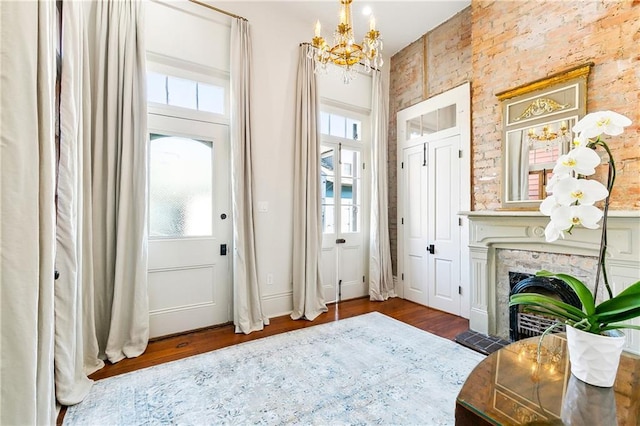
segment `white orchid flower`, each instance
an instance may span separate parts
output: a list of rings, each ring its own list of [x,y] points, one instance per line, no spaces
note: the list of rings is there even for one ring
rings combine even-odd
[[[561,230],[567,230],[574,226],[582,226],[591,229],[597,229],[599,225],[597,222],[603,217],[603,211],[592,205],[574,205],[570,206],[562,206],[555,208],[551,215],[551,220],[554,224],[555,227]]]
[[[547,216],[551,216],[552,213],[556,208],[561,206],[561,205],[556,198],[552,195],[550,195],[541,202],[539,209],[543,214]]]
[[[601,200],[607,197],[609,193],[606,187],[598,181],[585,179],[579,179],[572,177],[559,181],[554,188],[554,195],[558,204],[568,206],[577,202],[582,205],[592,205],[596,202]]]
[[[590,141],[590,139],[583,134],[581,133],[575,136],[571,143],[572,148],[586,147],[587,145]]]
[[[612,111],[600,111],[587,114],[571,129],[576,133],[581,133],[587,138],[597,137],[603,133],[614,136],[622,134],[625,127],[631,125],[631,120],[625,116]]]
[[[559,174],[571,172],[587,176],[595,173],[595,167],[599,165],[601,162],[600,156],[592,149],[584,147],[580,147],[570,151],[566,154],[559,157],[556,165],[553,171],[554,174]]]
[[[548,194],[552,193],[555,186],[558,182],[566,178],[572,177],[571,176],[569,172],[565,172],[563,173],[554,173],[547,183],[547,185],[545,189]]]
[[[561,228],[560,230],[553,221],[550,221],[547,225],[545,229],[545,238],[547,242],[551,242],[555,241],[559,238],[562,237],[564,240],[564,234]]]

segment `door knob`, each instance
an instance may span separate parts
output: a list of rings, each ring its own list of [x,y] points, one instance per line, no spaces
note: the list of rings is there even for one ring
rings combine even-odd
[[[338,239],[336,239],[336,244],[342,244],[346,243],[346,240],[342,238]]]
[[[430,244],[427,248],[427,250],[430,254],[434,254],[435,252],[435,248],[434,244]]]

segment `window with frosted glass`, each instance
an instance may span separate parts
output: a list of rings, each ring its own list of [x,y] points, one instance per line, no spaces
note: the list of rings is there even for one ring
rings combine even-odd
[[[149,195],[150,199],[149,218],[149,237],[192,237],[212,235],[213,165],[213,147],[211,142],[171,136],[151,134],[150,150]]]

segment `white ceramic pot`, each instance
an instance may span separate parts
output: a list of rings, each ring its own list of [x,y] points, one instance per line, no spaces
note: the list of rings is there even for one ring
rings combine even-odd
[[[614,384],[622,350],[626,341],[626,336],[621,332],[613,329],[608,336],[589,333],[567,326],[566,331],[568,348],[572,374],[585,383],[601,387],[610,387]]]

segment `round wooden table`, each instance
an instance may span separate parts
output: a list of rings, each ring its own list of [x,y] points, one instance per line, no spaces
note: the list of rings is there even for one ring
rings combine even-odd
[[[571,375],[567,350],[564,334],[545,336],[538,355],[539,336],[516,342],[488,356],[470,374],[457,397],[456,406],[456,425],[509,425],[513,424],[546,425],[599,425],[640,426],[640,356],[623,352],[614,388],[601,388],[588,385]]]

